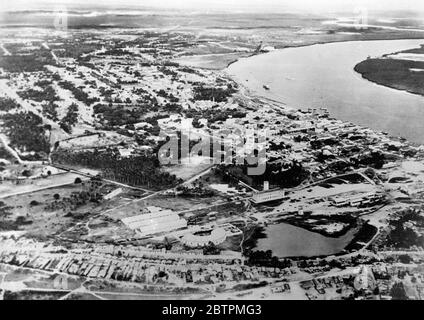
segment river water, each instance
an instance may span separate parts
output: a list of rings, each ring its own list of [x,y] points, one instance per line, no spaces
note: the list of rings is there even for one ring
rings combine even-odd
[[[242,59],[228,67],[227,72],[254,94],[280,101],[291,107],[302,109],[326,107],[335,118],[348,121],[374,129],[388,132],[392,135],[405,137],[413,142],[424,143],[424,97],[378,85],[362,78],[362,76],[354,71],[354,66],[368,57],[377,57],[386,54],[419,47],[424,40],[407,40],[357,41],[323,44],[279,50],[265,54]],[[263,85],[269,86],[270,90],[264,90]]]

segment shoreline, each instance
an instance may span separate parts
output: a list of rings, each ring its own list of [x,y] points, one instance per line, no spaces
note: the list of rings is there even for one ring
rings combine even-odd
[[[299,110],[301,109],[287,105],[287,103],[281,100],[277,100],[274,98],[268,97],[252,91],[244,82],[239,81],[236,76],[229,73],[227,68],[222,70],[230,79],[239,85],[239,87],[244,89],[244,93],[241,94],[252,101],[256,99],[262,102],[269,102],[273,104],[278,104],[279,106],[273,105],[279,108],[284,107],[293,110]],[[346,40],[322,42],[311,44],[307,44],[296,46],[292,46],[276,49],[275,51],[263,53],[254,54],[248,57],[243,58],[241,59],[246,59],[261,55],[269,54],[284,50],[293,48],[310,47],[320,45],[344,43],[370,41],[387,41],[410,40],[422,40],[424,46],[424,37],[402,37],[404,38],[384,39],[376,39],[354,40]],[[406,93],[415,96],[424,97],[424,95],[392,87],[372,81],[366,78],[360,73],[355,70],[356,66],[365,60],[358,62],[352,69],[352,71],[362,78],[361,79],[369,82],[375,85],[384,87],[400,93]],[[410,145],[418,147],[420,146],[424,146],[424,142],[420,143],[420,142],[411,141],[402,135],[390,134],[387,136],[394,139],[405,139]],[[383,130],[374,129],[369,126],[358,125],[364,128],[367,128],[377,133],[385,132]],[[330,117],[334,119],[352,123],[356,125],[356,123],[350,120],[345,120],[334,117],[330,113]],[[242,60],[239,59],[228,65],[231,65]]]
[[[304,44],[296,45],[289,45],[281,47],[276,48],[275,51],[254,53],[249,56],[240,58],[233,61],[228,64],[226,68],[225,68],[220,71],[225,71],[233,64],[241,60],[242,59],[246,59],[254,57],[254,56],[263,55],[287,49],[309,47],[319,45],[333,44],[338,43],[356,42],[371,41],[380,41],[403,40],[424,40],[424,36],[419,37],[396,37],[388,39],[376,38],[378,39],[362,39],[342,40],[320,41],[313,43]]]
[[[406,93],[411,94],[417,96],[424,97],[424,94],[422,94],[406,89],[402,89],[398,88],[394,85],[387,84],[375,81],[368,78],[362,73],[356,70],[356,68],[358,65],[367,60],[364,60],[355,65],[354,70],[357,74],[361,76],[362,78],[363,79],[377,85],[381,86],[395,90]]]

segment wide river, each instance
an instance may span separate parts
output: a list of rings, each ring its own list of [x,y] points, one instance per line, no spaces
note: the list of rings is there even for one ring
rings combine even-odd
[[[279,50],[265,54],[242,59],[230,66],[226,71],[256,95],[280,101],[291,107],[302,109],[325,107],[336,118],[390,133],[391,135],[404,137],[413,142],[424,143],[424,97],[378,85],[362,78],[360,74],[354,72],[354,66],[368,57],[378,57],[387,53],[392,53],[417,47],[424,44],[424,40],[385,40],[381,41],[357,41],[323,44]],[[264,90],[263,85],[269,85],[270,91]]]

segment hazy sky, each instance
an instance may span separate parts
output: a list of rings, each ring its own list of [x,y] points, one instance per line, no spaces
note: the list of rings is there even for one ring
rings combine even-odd
[[[84,0],[16,0],[12,1],[6,0],[1,0],[0,9],[4,10],[27,9],[31,9],[42,3],[48,6],[53,6],[59,2],[64,2],[72,5],[73,4],[83,3],[85,8],[89,4],[99,5],[100,4],[124,6],[134,6],[134,5],[165,8],[175,8],[199,10],[236,10],[251,11],[255,12],[260,11],[272,12],[296,10],[308,11],[312,13],[319,12],[326,12],[343,11],[350,12],[359,7],[365,7],[371,10],[403,10],[424,11],[424,0],[100,0]]]

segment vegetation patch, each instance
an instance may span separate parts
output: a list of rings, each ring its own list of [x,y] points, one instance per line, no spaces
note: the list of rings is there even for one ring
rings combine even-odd
[[[29,151],[49,153],[50,147],[46,134],[46,128],[43,124],[42,118],[32,112],[21,112],[19,113],[2,115],[3,125],[3,130],[9,138],[12,146],[23,151]]]

